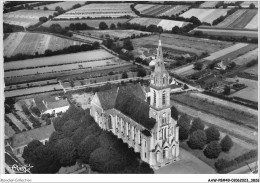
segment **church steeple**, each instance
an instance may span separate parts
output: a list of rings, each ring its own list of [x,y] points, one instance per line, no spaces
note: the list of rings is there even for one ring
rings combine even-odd
[[[166,69],[165,68],[164,62],[162,49],[162,45],[160,37],[159,38],[159,42],[157,50],[157,54],[155,62],[155,67],[154,71],[151,75],[151,85],[149,85],[153,88],[160,89],[167,88],[169,85],[169,78],[170,78],[168,73]]]

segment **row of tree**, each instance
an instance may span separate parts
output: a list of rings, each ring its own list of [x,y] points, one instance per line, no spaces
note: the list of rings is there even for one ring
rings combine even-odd
[[[140,154],[136,153],[131,149],[129,149],[127,144],[124,143],[110,132],[101,130],[89,113],[89,111],[84,111],[72,105],[67,112],[63,114],[63,116],[57,119],[53,123],[56,131],[51,136],[48,143],[45,146],[38,141],[32,141],[24,150],[23,157],[26,163],[29,163],[34,166],[31,171],[34,173],[55,173],[59,170],[61,166],[71,166],[78,162],[78,163],[89,164],[92,170],[104,173],[154,173],[147,163],[139,161],[140,157]]]
[[[191,149],[199,149],[203,150],[205,156],[209,158],[217,158],[221,152],[221,151],[228,152],[231,148],[233,145],[232,139],[227,135],[222,139],[220,143],[218,142],[220,139],[220,133],[216,127],[212,126],[211,126],[206,129],[204,124],[199,118],[195,118],[192,123],[191,125],[190,123],[190,119],[188,119],[187,115],[183,115],[179,118],[178,122],[179,128],[179,139],[183,141],[188,139],[187,143]]]

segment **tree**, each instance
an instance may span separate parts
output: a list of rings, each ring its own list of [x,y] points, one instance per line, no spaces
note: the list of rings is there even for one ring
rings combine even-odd
[[[113,22],[110,26],[111,31],[112,30],[116,29],[116,27],[114,23]]]
[[[230,90],[231,90],[229,86],[225,86],[224,89],[223,94],[225,95],[229,95],[230,94]]]
[[[218,141],[220,137],[220,133],[218,129],[216,127],[210,126],[212,127],[207,128],[205,131],[207,138],[207,143],[210,143],[212,141]]]
[[[32,173],[43,174],[53,174],[57,172],[61,167],[58,160],[59,159],[56,152],[55,151],[54,147],[50,145],[47,145],[43,146],[43,145],[36,148],[32,157],[33,162],[29,163],[34,166],[33,167],[31,171]]]
[[[203,36],[203,32],[201,31],[195,31],[194,34],[194,36],[198,37],[202,37]]]
[[[173,105],[171,108],[171,116],[174,120],[178,120],[178,116],[179,114],[177,110]]]
[[[92,135],[88,135],[80,144],[78,150],[78,154],[81,160],[85,163],[89,163],[89,159],[92,152],[100,146],[98,139],[97,140],[96,136]]]
[[[62,132],[68,137],[72,136],[73,134],[77,129],[78,128],[80,127],[80,123],[70,119],[71,120],[66,121],[62,127],[61,128]]]
[[[41,22],[45,22],[49,19],[46,17],[40,17],[39,20]]]
[[[95,41],[92,45],[94,48],[95,49],[99,48],[100,45],[99,42]]]
[[[45,6],[44,9],[45,11],[49,9]]]
[[[199,118],[195,118],[192,123],[190,130],[190,134],[197,130],[204,130],[205,125],[203,123]]]
[[[172,33],[175,34],[179,34],[180,32],[180,28],[178,26],[174,26],[172,29]]]
[[[195,62],[197,63],[193,63],[195,64],[193,65],[195,70],[201,70],[203,67],[203,63],[199,62]]]
[[[212,159],[218,158],[218,157],[221,152],[221,147],[219,143],[217,142],[219,141],[211,141],[206,147],[204,151],[204,155],[209,158]]]
[[[235,62],[231,62],[229,65],[229,69],[234,69],[232,68],[236,67],[236,63]]]
[[[220,143],[222,151],[227,152],[230,150],[233,145],[233,142],[231,138],[227,135],[221,140],[221,142]]]
[[[71,166],[75,164],[76,163],[77,153],[74,143],[70,139],[66,138],[65,138],[58,141],[55,146],[56,147],[56,151],[58,155],[59,159],[59,163],[63,166]]]
[[[133,50],[134,48],[132,43],[130,39],[127,39],[123,41],[123,48],[129,50]]]
[[[190,122],[187,116],[188,115],[182,115],[177,122],[177,123],[179,126],[179,139],[182,140],[186,140],[188,138],[189,134],[190,126]]]
[[[207,139],[206,135],[204,131],[199,129],[200,130],[197,130],[190,134],[189,140],[188,140],[187,144],[188,144],[190,148],[195,149],[203,149],[206,143]]]
[[[189,21],[193,23],[193,24],[198,26],[201,25],[201,22],[197,17],[193,16],[192,16]]]
[[[146,75],[146,70],[142,68],[139,68],[137,71],[137,77],[145,77]]]
[[[255,4],[253,3],[252,2],[249,6],[250,9],[254,9],[255,8]]]
[[[33,158],[32,160],[33,154],[35,154],[35,149],[40,146],[44,146],[43,145],[39,140],[32,140],[24,149],[22,156],[24,159],[25,163],[27,163],[28,164],[33,162]]]
[[[72,8],[73,9],[75,9],[81,7],[81,6],[78,2],[78,4],[73,5]]]
[[[186,83],[185,85],[184,83],[183,89],[185,90],[189,88]]]
[[[105,30],[109,27],[108,26],[105,22],[100,22],[99,27],[99,29],[104,30]]]
[[[128,78],[128,76],[127,72],[123,72],[122,75],[122,79],[124,79]]]
[[[73,23],[72,22],[69,26],[70,30],[75,30],[75,24]]]

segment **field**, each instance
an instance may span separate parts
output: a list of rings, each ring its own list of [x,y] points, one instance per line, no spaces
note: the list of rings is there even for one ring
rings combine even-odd
[[[168,20],[164,19],[148,18],[135,18],[131,20],[128,22],[133,24],[136,23],[138,24],[147,26],[152,25],[160,26],[165,30],[173,30],[171,29],[175,26],[182,27],[188,24],[189,24],[189,23],[181,21]]]
[[[119,17],[126,16],[128,15],[132,17],[136,17],[135,13],[131,10],[130,5],[132,4],[128,3],[104,3],[100,4],[89,4],[73,10],[69,11],[64,14],[58,16],[53,19],[66,19],[85,18],[89,17],[92,18],[109,17],[113,18],[114,17]]]
[[[242,29],[247,27],[247,29],[257,29],[258,25],[257,26],[257,10],[245,9],[240,9],[242,10],[238,10],[231,15],[229,16],[223,21],[216,26],[216,27],[225,28],[238,29]],[[256,24],[252,24],[255,23],[256,23]]]
[[[4,41],[4,56],[8,57],[13,56],[17,54],[23,54],[34,55],[37,51],[39,54],[43,54],[47,49],[54,51],[63,49],[72,45],[80,45],[81,43],[77,41],[74,41],[46,34],[32,33],[17,32],[15,33],[11,33]]]
[[[238,65],[244,65],[251,61],[251,60],[259,58],[258,57],[258,48],[257,48],[253,50],[248,52],[248,53],[245,54],[240,56],[233,60],[231,61],[234,62]]]
[[[135,35],[136,36],[141,34],[145,35],[149,35],[152,33],[148,32],[135,30],[93,30],[89,31],[79,31],[82,33],[87,35],[92,34],[90,35],[98,38],[101,38],[101,36],[105,38],[106,36],[104,35],[108,35],[112,38],[117,38],[121,39],[125,38],[130,37],[133,35]]]
[[[163,49],[164,52],[169,52],[171,53],[180,52],[184,54],[195,54],[199,55],[203,53],[203,52],[207,52],[210,53],[215,52],[230,46],[232,45],[232,43],[223,41],[210,40],[206,39],[191,37],[184,36],[171,34],[162,34],[161,37]],[[155,35],[153,36],[145,37],[132,40],[135,50],[138,50],[143,47],[151,49],[151,48],[155,50],[157,48],[158,44],[158,37],[159,36]]]
[[[53,15],[55,11],[50,11],[32,10],[20,10],[18,11],[6,13],[3,16],[3,22],[6,23],[15,25],[19,25],[24,27],[28,27],[31,25],[33,25],[39,22],[39,18],[45,16],[45,17],[49,17],[49,15]]]
[[[6,91],[4,94],[5,97],[12,97],[24,95],[30,95],[30,94],[46,92],[57,90],[62,90],[61,86],[58,84],[54,84],[56,85],[49,85],[38,87],[36,87],[21,89],[9,91]]]
[[[202,31],[203,33],[203,34],[215,36],[228,37],[240,38],[241,37],[254,38],[258,38],[258,33],[257,31],[247,30],[229,30],[225,28],[221,29],[223,28],[206,27],[199,27],[197,28],[196,28],[192,31],[189,33],[193,33],[197,31]]]
[[[189,106],[194,108],[219,117],[226,119],[235,123],[238,123],[245,127],[250,126],[251,126],[256,129],[258,128],[257,120],[257,116],[251,114],[246,112],[242,112],[231,107],[224,107],[222,104],[221,107],[213,102],[208,101],[207,99],[201,100],[201,98],[198,98],[188,93],[181,93],[183,94],[173,95],[172,94],[171,99]]]
[[[115,58],[111,58],[113,59],[104,59],[100,60],[88,61],[80,63],[67,64],[55,66],[35,68],[29,69],[17,70],[5,72],[5,77],[16,77],[29,75],[33,75],[45,73],[51,73],[67,71],[73,70],[84,69],[90,69],[95,67],[110,66],[114,65],[118,65],[122,63],[122,61]]]
[[[86,23],[88,26],[98,28],[100,23],[101,22],[105,22],[109,27],[113,22],[116,26],[120,21],[120,23],[124,23],[128,21],[130,19],[121,18],[117,18],[119,19],[96,19],[80,20],[63,20],[47,21],[47,22],[43,24],[43,26],[48,27],[52,25],[53,24],[57,24],[61,25],[62,28],[69,27],[70,24],[72,23],[76,24],[77,23]]]
[[[5,63],[4,64],[4,69],[5,71],[17,69],[23,69],[25,68],[47,66],[56,65],[69,64],[96,60],[100,60],[114,57],[113,55],[104,50],[100,49],[101,50],[96,50],[71,54],[67,54],[55,56],[46,57],[42,58],[28,59],[26,60],[16,61]]]
[[[258,29],[258,12],[251,20],[244,28],[245,29]]]
[[[57,6],[61,7],[62,9],[66,11],[67,10],[71,8],[76,4],[80,4],[82,5],[86,2],[82,1],[69,1],[65,2],[61,2],[47,5],[35,7],[34,9],[36,9],[41,8],[39,9],[43,10],[45,6],[46,8],[47,6],[48,10],[52,10],[54,11]]]
[[[200,8],[215,8],[215,6],[220,2],[218,1],[209,1],[202,3],[200,6]]]
[[[255,7],[258,7],[258,1],[244,1],[241,5],[242,7],[247,8],[248,8],[251,3],[255,4]]]
[[[233,96],[248,100],[256,102],[258,102],[258,81],[251,80],[242,78],[238,78],[240,84],[241,83],[242,83],[246,85],[247,87],[230,95],[230,96],[234,97]]]
[[[160,16],[164,16],[162,15],[169,16],[171,17],[173,15],[178,15],[185,12],[185,11],[189,9],[190,6],[186,5],[177,5],[168,10],[158,15]]]
[[[243,71],[246,73],[248,73],[252,75],[258,75],[258,64],[256,65],[251,67]]]
[[[219,51],[211,54],[209,57],[204,58],[204,60],[213,61],[217,59],[220,59],[218,58],[228,54],[236,51],[247,46],[249,44],[243,43],[238,43],[232,46]]]
[[[206,22],[212,24],[213,21],[221,16],[225,16],[227,13],[228,9],[199,9],[193,8],[180,15],[182,17],[187,18],[191,18],[193,16],[197,17],[201,22]]]

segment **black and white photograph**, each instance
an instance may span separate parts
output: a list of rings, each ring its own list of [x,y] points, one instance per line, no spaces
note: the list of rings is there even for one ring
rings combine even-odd
[[[68,182],[105,181],[186,182],[259,182],[258,161],[258,24],[258,1],[179,1],[2,1],[2,19],[1,101],[1,182]],[[47,174],[43,176],[36,176],[32,174]]]

